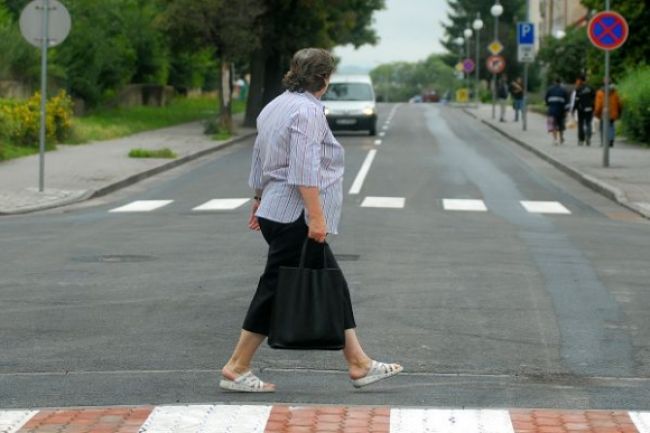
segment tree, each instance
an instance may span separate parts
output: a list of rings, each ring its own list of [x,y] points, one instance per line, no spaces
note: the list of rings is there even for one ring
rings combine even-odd
[[[574,82],[578,74],[587,72],[587,54],[595,50],[591,45],[589,41],[584,27],[575,27],[567,30],[565,37],[560,39],[548,36],[542,40],[538,60],[545,65],[548,78],[560,77],[565,82],[570,83]]]
[[[384,8],[385,0],[267,0],[267,9],[258,19],[255,27],[259,29],[260,45],[252,54],[250,59],[251,81],[245,123],[249,126],[254,126],[256,118],[264,105],[282,91],[281,81],[294,52],[304,47],[313,46],[329,49],[337,45],[352,44],[356,47],[369,43],[375,43],[377,39],[375,32],[370,27],[374,11]]]
[[[197,51],[208,48],[212,48],[220,67],[220,91],[219,128],[226,131],[232,131],[232,113],[231,106],[232,78],[231,73],[233,62],[247,58],[250,54],[259,44],[259,33],[255,32],[255,22],[264,10],[263,0],[239,0],[235,2],[224,0],[166,0],[167,7],[164,18],[165,25],[176,37],[183,41],[184,47],[192,47]]]

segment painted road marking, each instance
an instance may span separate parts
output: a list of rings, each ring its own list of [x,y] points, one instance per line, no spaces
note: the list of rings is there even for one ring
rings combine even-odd
[[[378,140],[380,139],[374,141],[375,146],[376,145],[380,145],[382,144],[382,140]]]
[[[522,206],[530,213],[536,213],[559,214],[571,214],[571,212],[564,206],[561,203],[553,201],[521,201]]]
[[[650,433],[650,412],[629,412],[629,415],[636,427],[639,433]]]
[[[369,152],[361,167],[359,172],[352,185],[349,191],[349,195],[358,194],[360,191],[373,161],[377,152],[376,148],[369,151]]]
[[[388,130],[389,127],[386,125],[385,125],[381,128],[385,131]]]
[[[401,197],[365,197],[360,207],[381,208],[404,208],[405,204],[405,198]]]
[[[138,200],[140,201],[135,201],[123,206],[111,210],[108,212],[146,212],[161,208],[168,205],[174,201],[172,200]]]
[[[264,433],[272,406],[257,406],[243,405],[239,406],[217,405],[192,405],[190,406],[157,406],[139,430],[140,433],[187,433],[191,432],[212,433]]]
[[[445,210],[458,211],[472,211],[483,212],[488,210],[485,204],[482,200],[462,199],[443,199],[443,206]]]
[[[33,417],[38,413],[38,411],[20,410],[5,410],[7,411],[0,410],[0,433],[16,433]]]
[[[382,132],[379,133],[380,138],[381,137],[385,137],[386,133],[382,131]]]
[[[390,420],[390,433],[515,433],[507,410],[454,410],[432,409],[391,409]]]
[[[195,211],[203,211],[226,210],[233,210],[238,208],[242,206],[251,200],[247,198],[239,198],[235,199],[214,199],[192,209]]]

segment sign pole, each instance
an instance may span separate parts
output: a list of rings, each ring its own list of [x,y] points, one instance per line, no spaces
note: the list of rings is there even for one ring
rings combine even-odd
[[[476,51],[475,55],[476,59],[475,66],[476,70],[475,71],[475,95],[476,109],[479,110],[480,99],[479,94],[480,88],[479,65],[479,57],[480,35],[480,28],[476,32]]]
[[[44,192],[44,162],[46,130],[46,117],[47,85],[47,60],[49,40],[49,15],[50,7],[49,0],[42,0],[42,22],[41,45],[41,104],[40,111],[41,115],[40,124],[40,140],[39,147],[40,151],[39,160],[39,191]]]
[[[602,130],[603,158],[603,167],[609,167],[610,163],[609,152],[609,123],[610,119],[609,106],[609,97],[610,75],[610,54],[609,50],[605,50],[605,63],[604,104],[602,115]],[[605,7],[606,11],[610,11],[610,0],[605,0]]]
[[[524,87],[523,91],[522,112],[522,125],[523,131],[527,131],[527,107],[528,75],[529,64],[525,62],[524,69]],[[526,21],[530,23],[530,0],[526,0]]]
[[[492,119],[496,119],[496,75],[497,74],[493,73],[492,78]],[[498,16],[495,16],[495,35],[494,37],[495,41],[498,40],[498,30],[499,20]]]

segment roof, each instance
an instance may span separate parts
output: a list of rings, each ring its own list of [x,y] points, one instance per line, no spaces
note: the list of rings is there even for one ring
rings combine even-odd
[[[372,81],[369,75],[341,75],[335,74],[331,76],[330,83],[345,82],[355,82],[372,84]]]

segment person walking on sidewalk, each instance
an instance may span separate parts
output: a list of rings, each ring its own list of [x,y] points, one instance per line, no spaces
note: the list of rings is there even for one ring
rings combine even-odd
[[[609,95],[609,117],[610,119],[607,140],[610,147],[614,147],[615,133],[615,122],[619,119],[622,114],[623,106],[618,93],[613,82],[609,87],[610,90]],[[602,116],[604,109],[604,101],[605,93],[604,88],[600,88],[596,94],[595,111],[595,116],[601,120],[599,129],[602,137]]]
[[[571,112],[573,117],[577,111],[578,146],[585,144],[589,147],[591,143],[595,96],[595,92],[593,88],[586,83],[586,79],[584,75],[580,75],[577,79],[572,103]]]
[[[546,94],[545,101],[547,108],[548,120],[548,130],[553,134],[553,144],[555,145],[564,143],[565,118],[568,104],[569,104],[569,96],[566,90],[562,87],[560,78],[559,77],[555,79],[554,84],[548,90]]]
[[[329,128],[320,99],[327,89],[330,77],[335,67],[335,59],[326,49],[307,48],[296,52],[292,59],[290,69],[282,81],[287,90],[268,104],[257,118],[258,135],[253,150],[252,166],[249,182],[255,193],[248,224],[250,229],[260,232],[269,246],[267,263],[244,321],[238,342],[230,358],[222,369],[221,388],[243,392],[275,392],[275,385],[262,382],[251,370],[251,362],[257,350],[269,333],[274,299],[280,266],[298,267],[303,244],[308,239],[325,244],[328,234],[337,234],[343,199],[342,182],[344,167],[344,150]],[[357,337],[349,291],[345,288],[345,344],[343,352],[354,387],[361,387],[398,374],[403,370],[402,365],[377,362],[367,356]],[[330,252],[327,258],[329,267],[339,267]]]
[[[497,81],[497,87],[496,92],[500,107],[500,122],[506,122],[505,118],[506,112],[506,107],[508,96],[508,92],[507,77],[505,74]]]
[[[523,108],[524,90],[524,85],[521,76],[511,83],[510,91],[513,101],[513,107],[515,114],[514,121],[517,122],[519,121],[519,116]]]

